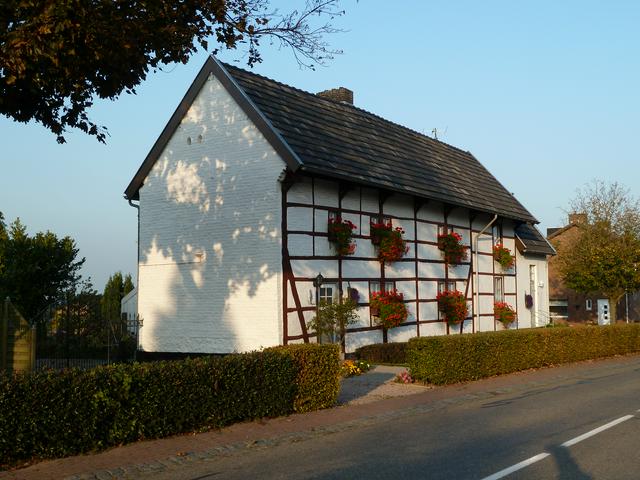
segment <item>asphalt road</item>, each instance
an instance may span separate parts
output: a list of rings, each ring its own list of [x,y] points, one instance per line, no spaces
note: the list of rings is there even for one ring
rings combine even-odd
[[[494,479],[640,479],[640,359],[614,368],[597,368],[578,372],[574,377],[564,378],[516,393],[495,394],[488,398],[455,403],[443,408],[424,409],[394,418],[381,418],[358,427],[278,445],[252,449],[183,466],[153,475],[154,480],[279,479]]]

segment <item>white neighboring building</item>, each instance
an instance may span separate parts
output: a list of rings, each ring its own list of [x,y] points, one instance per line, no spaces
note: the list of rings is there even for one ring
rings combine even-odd
[[[520,255],[514,268],[504,272],[492,259],[492,246],[500,241],[513,252],[517,251],[515,229],[538,221],[470,154],[352,106],[352,92],[342,88],[313,95],[209,58],[126,190],[126,199],[139,202],[138,312],[143,320],[139,341],[140,349],[148,352],[225,353],[290,343],[317,341],[305,324],[315,313],[316,292],[312,282],[319,272],[325,279],[319,297],[337,300],[350,289],[358,290],[360,322],[346,333],[347,352],[367,343],[406,340],[414,336],[495,330],[503,327],[493,319],[493,302],[502,299],[522,312],[519,302],[529,287],[521,281]],[[369,313],[369,292],[392,287],[403,293],[410,317],[400,326],[384,333]],[[369,223],[386,219],[403,228],[410,249],[402,260],[386,265],[377,260],[369,233]],[[454,288],[466,293],[470,315],[461,326],[450,327],[440,317],[435,300],[438,290]],[[356,250],[353,256],[336,256],[327,237],[328,218],[338,215],[356,224]],[[461,234],[471,253],[469,261],[454,267],[447,265],[437,247],[437,233],[452,230]],[[540,281],[546,284],[546,256],[539,271]],[[531,325],[528,311],[525,319],[511,328]]]
[[[518,311],[518,320],[520,328],[545,326],[550,323],[549,304],[548,257],[557,254],[555,250],[535,226],[524,224],[515,229],[516,241],[517,280],[521,294],[518,297],[517,307]]]
[[[121,314],[123,318],[127,323],[127,329],[131,334],[135,334],[136,330],[137,308],[137,289],[134,288],[122,298],[121,303]]]

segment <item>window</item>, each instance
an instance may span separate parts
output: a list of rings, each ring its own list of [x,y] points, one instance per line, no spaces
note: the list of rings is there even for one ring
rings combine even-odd
[[[373,224],[378,223],[382,223],[386,224],[388,223],[392,223],[392,218],[388,216],[380,215],[378,216],[371,216],[370,219],[370,223]]]
[[[322,284],[319,289],[319,301],[331,304],[336,300],[336,295],[337,289],[335,284]]]
[[[504,281],[503,277],[494,277],[494,301],[497,302],[504,302]]]
[[[494,245],[503,243],[503,232],[502,225],[500,224],[494,224],[493,227],[492,232]]]
[[[446,233],[453,233],[454,229],[450,226],[446,226],[442,224],[438,225],[438,235],[442,235]]]
[[[441,293],[445,291],[455,291],[456,289],[456,282],[454,281],[439,281],[438,284],[438,293]]]
[[[369,287],[370,293],[382,291],[381,288],[381,282],[379,281],[370,281],[369,283]],[[385,281],[384,284],[384,291],[388,292],[391,291],[395,290],[395,281]]]
[[[590,299],[586,299],[585,306],[586,310],[591,311],[592,309],[592,300]]]
[[[550,299],[549,303],[550,317],[552,319],[564,319],[568,318],[568,300],[554,300]]]

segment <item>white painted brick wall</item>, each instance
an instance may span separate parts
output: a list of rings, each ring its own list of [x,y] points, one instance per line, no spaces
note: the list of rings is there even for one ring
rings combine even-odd
[[[225,352],[243,351],[279,344],[282,338],[281,217],[280,187],[277,180],[285,164],[218,81],[212,77],[206,83],[140,189],[140,235],[139,312],[144,322],[140,332],[140,347],[147,351],[193,352]]]

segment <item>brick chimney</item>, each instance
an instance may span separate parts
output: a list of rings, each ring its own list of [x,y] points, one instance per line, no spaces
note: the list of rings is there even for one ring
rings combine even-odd
[[[568,215],[569,223],[571,225],[583,225],[587,223],[587,214],[583,213],[572,213]]]
[[[353,91],[350,90],[344,87],[340,87],[336,88],[327,90],[317,93],[318,96],[332,100],[353,105]]]

